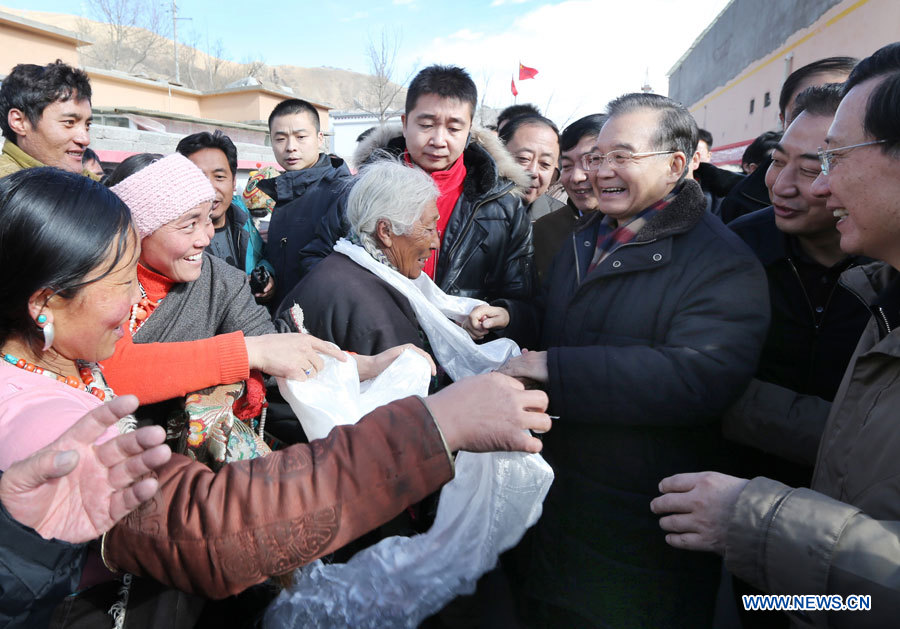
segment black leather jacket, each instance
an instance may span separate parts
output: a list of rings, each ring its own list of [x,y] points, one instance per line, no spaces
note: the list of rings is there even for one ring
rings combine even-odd
[[[462,154],[467,171],[463,190],[446,228],[437,261],[435,282],[447,294],[466,296],[490,301],[499,299],[522,300],[531,298],[533,286],[533,251],[531,225],[526,210],[516,192],[518,185],[506,177],[515,177],[521,184],[523,175],[497,140],[473,131],[473,139]],[[301,253],[301,264],[306,271],[329,254],[334,243],[350,229],[344,217],[338,214],[344,204],[340,204],[321,222],[317,236]],[[372,134],[372,142],[362,146],[355,163],[365,164],[386,154],[397,156],[405,151],[405,141],[398,128],[386,127]]]

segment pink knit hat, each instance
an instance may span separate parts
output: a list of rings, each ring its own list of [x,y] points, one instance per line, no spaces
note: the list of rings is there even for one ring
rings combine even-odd
[[[213,202],[216,192],[202,171],[188,159],[177,152],[154,162],[118,183],[110,189],[129,207],[134,222],[142,239],[150,235],[160,227],[176,219],[186,212],[204,202]]]

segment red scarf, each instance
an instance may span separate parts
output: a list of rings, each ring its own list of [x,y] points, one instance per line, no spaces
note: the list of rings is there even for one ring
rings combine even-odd
[[[445,230],[457,201],[462,193],[466,171],[463,158],[461,156],[449,169],[430,173],[433,180],[439,189],[440,195],[436,203],[439,214],[437,228],[440,241],[442,246]],[[440,249],[427,260],[423,270],[431,279],[435,279],[435,272]],[[408,153],[404,151],[404,160],[407,165],[413,166]]]

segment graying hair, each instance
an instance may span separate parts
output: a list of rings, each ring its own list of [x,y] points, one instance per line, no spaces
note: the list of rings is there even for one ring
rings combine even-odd
[[[361,170],[357,181],[353,186],[347,200],[346,217],[352,229],[366,245],[380,248],[378,241],[374,236],[379,220],[386,220],[394,234],[401,235],[409,233],[413,225],[422,215],[426,205],[437,200],[440,192],[431,177],[419,168],[407,166],[392,158],[379,160]]]

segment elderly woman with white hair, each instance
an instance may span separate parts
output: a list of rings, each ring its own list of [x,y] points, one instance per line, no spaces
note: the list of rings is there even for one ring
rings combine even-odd
[[[313,269],[281,303],[281,317],[296,303],[303,309],[305,327],[315,336],[332,342],[349,351],[370,354],[398,345],[410,343],[427,351],[427,339],[407,298],[393,286],[337,250]],[[351,228],[348,238],[350,242],[363,248],[375,260],[411,280],[419,278],[427,260],[433,255],[439,255],[440,236],[437,229],[438,213],[436,202],[439,192],[431,177],[419,169],[411,168],[392,160],[381,160],[365,168],[348,196],[346,216]],[[508,318],[504,309],[480,305],[461,323],[473,338],[482,338],[490,327],[502,327],[503,322],[485,323],[497,317]]]

